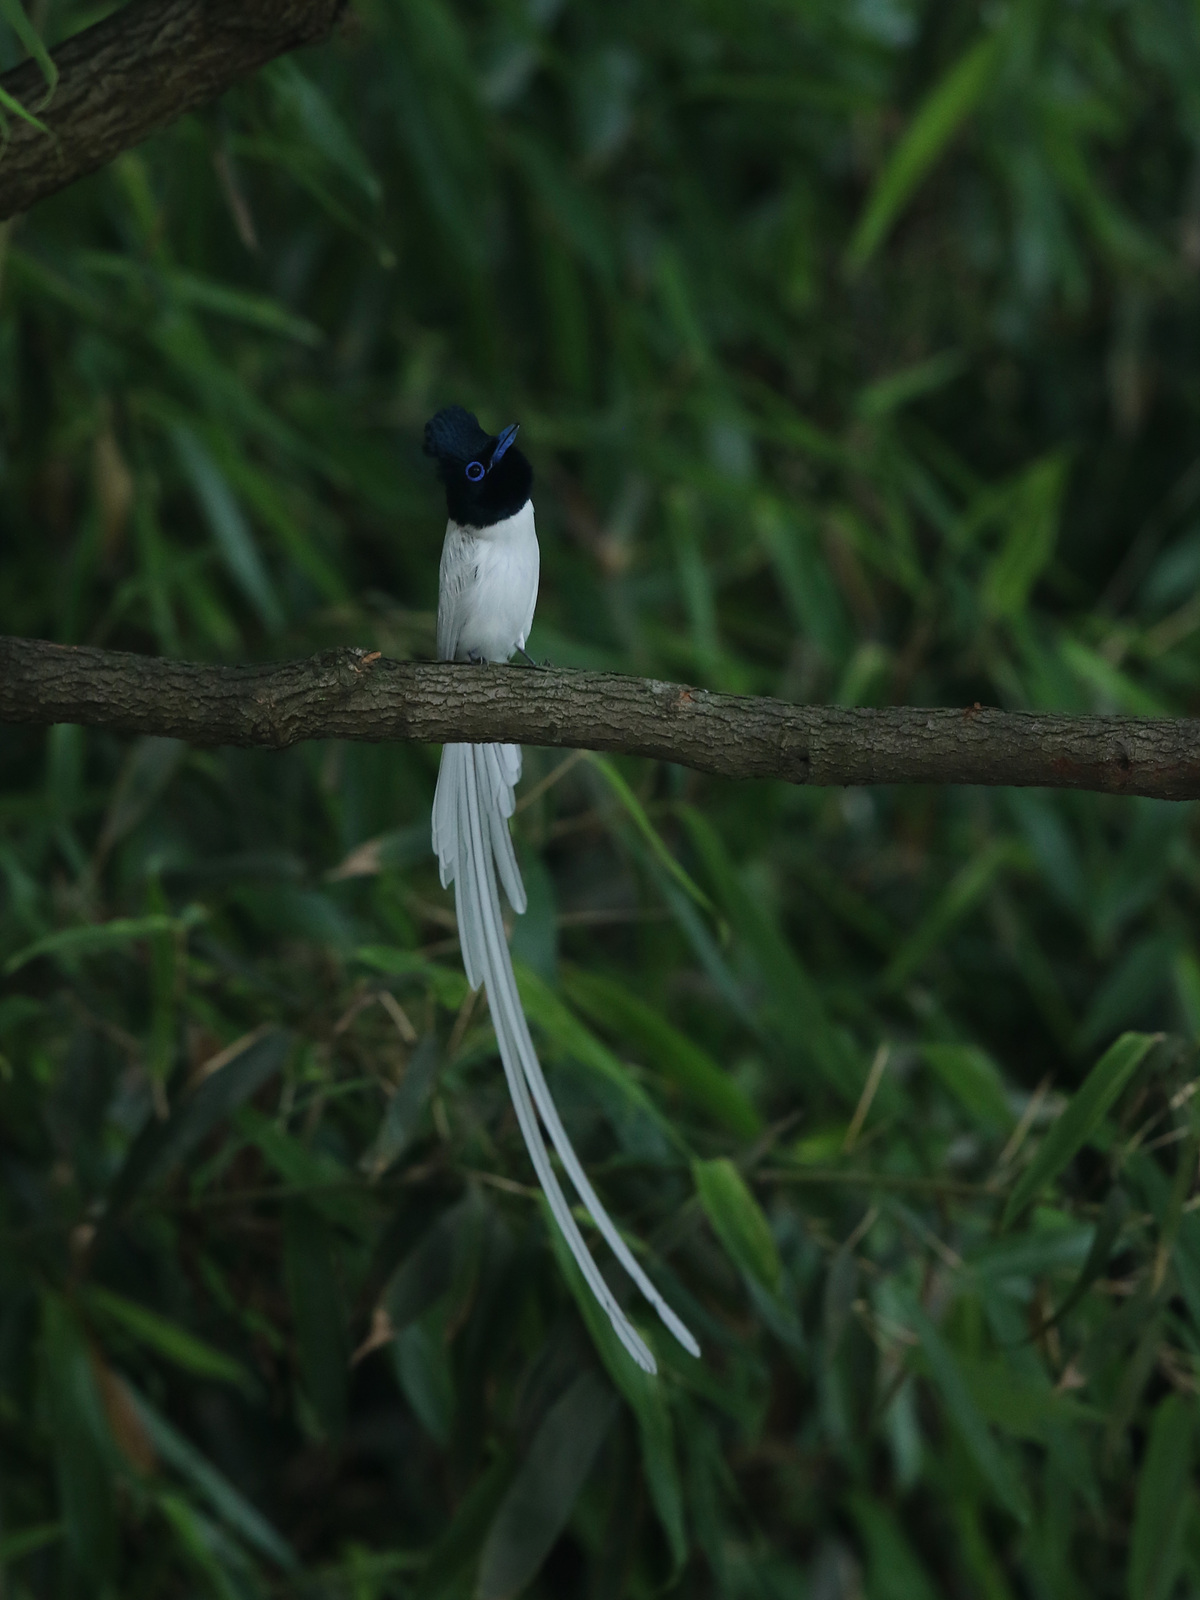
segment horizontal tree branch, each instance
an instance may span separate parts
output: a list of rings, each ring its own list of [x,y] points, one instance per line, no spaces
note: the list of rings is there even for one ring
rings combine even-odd
[[[279,55],[327,36],[346,0],[131,0],[111,16],[71,37],[52,53],[60,75],[53,97],[45,107],[46,83],[38,66],[31,60],[0,77],[0,87],[38,117],[50,132],[45,133],[8,113],[8,139],[0,153],[0,219],[8,218],[99,167],[190,110],[211,102],[232,84]]]
[[[398,662],[358,649],[334,650],[297,662],[227,666],[184,662],[0,636],[0,722],[27,724],[79,723],[125,734],[168,736],[206,747],[223,744],[282,748],[306,739],[508,742],[622,752],[651,757],[731,778],[776,778],[811,785],[968,784],[1070,788],[1180,800],[1200,798],[1200,721],[1061,715],[981,709],[848,708],[794,705],[774,699],[739,697],[617,674],[459,664]]]

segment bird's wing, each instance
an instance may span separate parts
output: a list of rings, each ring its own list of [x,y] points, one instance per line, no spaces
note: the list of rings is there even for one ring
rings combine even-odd
[[[474,578],[474,556],[471,538],[451,520],[447,525],[441,556],[439,574],[439,597],[437,623],[437,652],[439,660],[456,660],[463,631],[468,590]]]
[[[530,556],[532,569],[531,574],[528,608],[517,647],[524,650],[532,625],[537,601],[540,571],[540,550],[533,525],[533,512],[531,504],[530,513],[531,552]]]

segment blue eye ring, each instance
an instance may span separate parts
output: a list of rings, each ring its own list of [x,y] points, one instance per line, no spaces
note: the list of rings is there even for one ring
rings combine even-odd
[[[477,461],[471,461],[466,468],[466,476],[468,480],[474,483],[481,481],[484,476],[486,470],[481,462]]]

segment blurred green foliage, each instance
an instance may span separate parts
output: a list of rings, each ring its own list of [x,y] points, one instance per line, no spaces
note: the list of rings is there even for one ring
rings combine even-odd
[[[660,1339],[657,1383],[629,1366],[538,1207],[483,1009],[468,996],[427,836],[437,751],[403,746],[212,752],[67,728],[0,732],[0,1590],[7,1596],[647,1597],[657,1592],[768,1600],[1163,1600],[1200,1593],[1200,1518],[1193,1478],[1200,1344],[1197,1081],[1200,849],[1193,808],[1074,794],[918,790],[820,793],[531,750],[517,830],[531,905],[514,934],[526,1004],[569,1127],[604,1195],[705,1347],[697,1364]],[[1200,15],[1182,0],[787,0],[480,0],[360,0],[344,37],[255,79],[2,230],[0,594],[5,632],[197,657],[290,656],[335,642],[430,655],[443,510],[418,439],[435,406],[461,399],[494,426],[519,418],[536,468],[544,579],[533,648],[563,665],[602,666],[795,699],[1188,714],[1200,689]],[[30,10],[51,44],[104,8],[56,0]]]

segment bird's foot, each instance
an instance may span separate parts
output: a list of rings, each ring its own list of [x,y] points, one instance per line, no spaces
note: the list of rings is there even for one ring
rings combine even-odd
[[[523,646],[518,646],[518,654],[523,658],[527,665],[535,670],[549,670],[552,664],[548,658],[540,664],[533,659]]]

